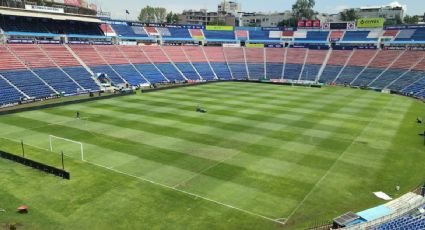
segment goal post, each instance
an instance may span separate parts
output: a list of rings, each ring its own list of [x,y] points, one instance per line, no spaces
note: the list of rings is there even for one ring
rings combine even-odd
[[[54,140],[59,140],[63,142],[69,143],[73,145],[77,145],[78,146],[78,150],[82,161],[85,161],[84,156],[84,150],[83,143],[69,139],[52,135],[49,135],[49,147],[51,152],[55,151],[54,150]],[[60,149],[60,151],[64,151],[66,154],[67,150],[65,149]],[[63,145],[62,147],[64,147]]]

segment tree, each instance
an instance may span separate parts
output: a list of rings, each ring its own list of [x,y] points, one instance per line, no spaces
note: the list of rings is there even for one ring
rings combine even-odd
[[[169,24],[178,24],[179,20],[179,18],[177,14],[172,12],[169,12],[166,17],[166,22]]]
[[[308,19],[314,19],[313,17],[315,16],[315,12],[313,9],[315,5],[315,0],[297,0],[295,4],[292,7],[293,12],[294,16],[297,20]]]
[[[412,16],[406,15],[404,18],[404,23],[407,24],[418,24],[419,20],[418,16]]]
[[[166,8],[156,7],[155,8],[148,5],[142,9],[138,17],[139,21],[149,23],[161,23],[166,21]]]
[[[283,20],[277,24],[279,25],[277,26],[284,27],[297,27],[297,19],[293,18],[289,18],[291,19]]]
[[[340,13],[341,20],[344,21],[354,21],[360,18],[356,11],[353,9],[347,9],[349,10],[345,10]]]

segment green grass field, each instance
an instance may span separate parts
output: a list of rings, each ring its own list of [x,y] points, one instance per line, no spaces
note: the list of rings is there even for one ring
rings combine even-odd
[[[303,229],[319,221],[329,220],[348,211],[359,211],[382,203],[371,192],[382,191],[396,197],[413,189],[425,180],[423,139],[418,135],[425,127],[415,123],[417,115],[425,116],[424,104],[409,98],[367,91],[341,88],[309,88],[229,82],[169,90],[10,115],[0,117],[0,149],[20,154],[20,139],[24,140],[27,157],[60,167],[59,151],[63,150],[68,156],[65,161],[65,168],[71,172],[72,180],[66,181],[5,160],[0,160],[0,207],[7,211],[0,213],[0,226],[15,222],[22,229]],[[85,162],[81,158],[78,145],[57,140],[53,141],[54,153],[48,151],[48,135],[53,135],[83,142]],[[14,210],[22,203],[31,207],[28,215],[19,215]],[[194,111],[198,103],[208,110],[208,114],[201,114]],[[74,119],[76,110],[81,112],[82,120]],[[394,191],[396,184],[401,186],[401,192]]]

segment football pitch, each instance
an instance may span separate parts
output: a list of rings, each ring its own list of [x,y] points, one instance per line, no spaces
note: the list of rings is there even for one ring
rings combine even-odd
[[[66,181],[5,160],[0,160],[0,210],[0,226],[15,222],[24,229],[283,229],[304,229],[318,222],[327,220],[349,211],[359,211],[384,203],[373,196],[372,192],[382,191],[396,198],[418,186],[425,180],[425,153],[424,140],[419,135],[425,128],[415,123],[417,116],[425,116],[424,103],[408,98],[369,91],[336,87],[310,88],[229,82],[160,91],[47,109],[0,116],[0,150],[21,154],[21,139],[25,144],[26,157],[61,168],[59,151],[66,153],[65,167],[71,174],[71,181]],[[57,139],[52,140],[53,153],[49,151],[49,134],[83,143],[84,161],[78,144]],[[29,205],[30,213],[18,216],[14,210],[20,205]],[[198,105],[208,110],[208,114],[194,112]],[[81,119],[74,118],[77,111],[81,113]],[[400,185],[400,192],[394,189]]]

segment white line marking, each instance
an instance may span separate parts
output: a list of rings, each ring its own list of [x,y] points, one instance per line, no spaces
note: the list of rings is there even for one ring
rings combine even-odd
[[[388,109],[388,106],[392,105],[391,103],[387,103],[387,105],[382,109],[381,109],[379,113],[376,113],[374,118],[369,121],[367,125],[363,128],[362,132],[355,138],[354,138],[350,144],[346,149],[336,160],[327,171],[313,187],[300,203],[297,206],[286,219],[289,220],[311,195],[314,191],[324,179],[328,176],[335,166],[340,160],[347,152],[348,149],[356,142],[357,142],[358,138],[364,134],[371,123],[378,119],[381,119],[381,116],[377,116],[379,115]],[[286,220],[284,223],[286,224]]]
[[[284,222],[259,214],[246,210],[227,204],[218,201],[202,196],[189,192],[172,187],[164,184],[160,183],[141,177],[124,172],[118,170],[111,167],[109,167],[98,164],[85,160],[83,162],[102,168],[130,177],[137,179],[168,189],[188,195],[193,197],[196,198],[202,199],[222,206],[242,212],[249,215],[258,217],[269,221],[280,224],[284,224]],[[41,150],[49,151],[50,150],[46,149],[36,146],[29,144],[24,144]],[[9,138],[1,137],[0,138],[15,142],[20,142]],[[75,158],[71,157],[67,156],[72,159],[76,160]]]

